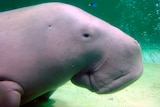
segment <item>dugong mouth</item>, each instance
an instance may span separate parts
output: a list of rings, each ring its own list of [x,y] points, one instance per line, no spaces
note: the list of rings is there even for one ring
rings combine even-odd
[[[77,74],[73,76],[71,80],[73,84],[74,83],[75,85],[79,85],[78,86],[86,88],[93,92],[95,92],[99,94],[101,93],[100,88],[101,90],[101,86],[103,88],[105,85],[103,81],[102,83],[102,79],[104,81],[102,78],[104,77],[104,76],[103,72],[100,72],[101,68],[102,69],[106,62],[106,58],[103,57],[98,63],[93,66],[95,67],[82,71],[81,71]],[[98,72],[98,75],[101,75],[103,76],[100,76],[101,79],[98,79],[100,77],[98,76],[98,78],[97,78],[96,74],[97,75]],[[100,81],[97,81],[98,80]]]
[[[127,86],[136,80],[137,79],[135,79],[128,81],[128,77],[131,78],[131,74],[128,73],[128,74],[121,76],[113,80],[109,78],[110,79],[106,79],[106,82],[104,79],[100,78],[99,79],[90,72],[87,72],[89,73],[75,75],[71,80],[74,84],[79,86],[82,87],[86,88],[93,92],[96,92],[98,94],[106,94],[115,92]]]
[[[76,85],[86,88],[93,92],[96,92],[98,94],[106,94],[113,93],[122,89],[129,85],[138,79],[141,75],[141,74],[133,72],[127,72],[123,69],[122,71],[118,69],[113,69],[114,72],[107,72],[107,74],[103,73],[107,70],[102,67],[104,66],[100,67],[99,67],[98,71],[93,71],[91,70],[87,72],[80,72],[73,77],[72,77],[71,81]],[[133,68],[131,71],[134,70]]]
[[[93,92],[97,92],[98,91],[96,87],[95,89],[95,85],[93,85],[93,83],[97,83],[96,82],[93,77],[92,74],[92,72],[82,73],[81,72],[77,74],[73,77],[72,78],[71,80],[73,84],[74,82],[75,85],[79,85],[78,86],[86,88]]]

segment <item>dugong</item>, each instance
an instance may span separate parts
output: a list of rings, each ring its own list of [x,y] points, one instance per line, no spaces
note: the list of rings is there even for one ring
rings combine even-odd
[[[0,107],[18,107],[37,98],[48,98],[56,89],[70,80],[76,85],[86,88],[99,94],[105,94],[117,91],[132,83],[141,76],[143,69],[141,50],[140,45],[133,38],[122,32],[122,31],[106,22],[76,7],[67,4],[54,2],[37,5],[4,12],[0,13]]]

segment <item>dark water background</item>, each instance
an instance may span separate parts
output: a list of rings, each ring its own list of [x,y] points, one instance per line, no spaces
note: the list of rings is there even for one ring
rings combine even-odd
[[[119,28],[136,39],[141,44],[142,48],[149,48],[158,49],[160,52],[160,0],[93,0],[45,0],[0,0],[0,11],[4,11],[18,8],[37,4],[47,2],[62,2],[71,4],[83,9],[96,16],[106,21]],[[97,4],[94,6],[89,6],[90,2],[91,4],[93,2]]]

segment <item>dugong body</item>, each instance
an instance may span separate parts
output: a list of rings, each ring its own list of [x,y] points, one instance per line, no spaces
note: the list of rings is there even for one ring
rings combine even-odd
[[[137,79],[142,73],[143,68],[140,47],[136,41],[132,38],[118,29],[107,23],[87,13],[80,9],[73,6],[61,3],[48,3],[0,13],[0,107],[18,107],[19,105],[24,104],[36,98],[41,97],[48,98],[51,93],[70,79],[75,84],[87,88],[92,91],[100,94],[113,92],[123,88]]]

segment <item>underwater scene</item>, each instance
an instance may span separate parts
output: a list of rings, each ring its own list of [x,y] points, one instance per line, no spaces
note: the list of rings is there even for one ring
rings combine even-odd
[[[48,101],[34,101],[28,104],[23,105],[22,107],[160,107],[160,0],[0,0],[0,12],[2,12],[15,9],[34,5],[43,3],[52,2],[60,2],[70,4],[80,8],[97,17],[105,21],[118,28],[138,41],[142,49],[142,58],[144,67],[142,76],[135,82],[127,87],[117,92],[109,94],[97,94],[90,91],[84,88],[78,87],[73,84],[69,81],[64,85],[58,88],[52,95]],[[1,16],[0,19],[1,21]]]

